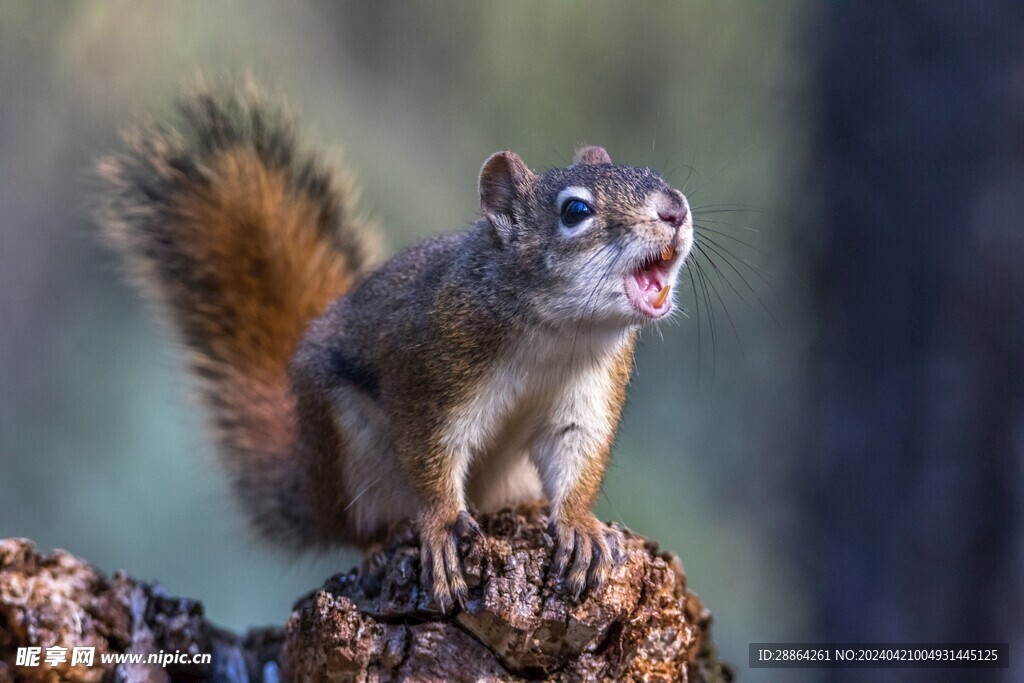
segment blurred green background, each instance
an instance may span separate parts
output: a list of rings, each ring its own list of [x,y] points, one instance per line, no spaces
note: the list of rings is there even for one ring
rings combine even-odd
[[[581,142],[603,144],[618,162],[656,167],[691,194],[694,206],[725,202],[775,210],[791,169],[793,112],[786,95],[794,87],[790,45],[793,4],[579,5],[472,4],[174,3],[101,2],[8,4],[2,28],[2,104],[3,338],[0,440],[0,536],[27,535],[44,548],[64,547],[104,568],[160,580],[174,593],[202,598],[212,619],[232,627],[283,622],[295,597],[358,560],[352,552],[319,559],[284,557],[250,539],[215,463],[178,354],[117,275],[115,260],[96,246],[87,216],[93,159],[116,146],[118,130],[158,113],[198,74],[249,75],[299,108],[307,144],[341,151],[365,189],[364,208],[381,221],[386,245],[391,251],[438,232],[465,227],[476,216],[475,174],[490,151],[514,148],[534,169],[566,164]],[[725,656],[739,660],[751,638],[795,632],[804,617],[803,598],[783,554],[740,499],[750,497],[727,474],[735,467],[773,470],[764,448],[765,433],[778,430],[779,363],[795,363],[791,345],[765,313],[727,299],[742,345],[720,319],[715,348],[707,328],[699,345],[694,319],[645,335],[623,428],[598,514],[657,539],[683,557],[693,586],[713,610]],[[750,226],[739,237],[778,257],[760,267],[779,269],[786,224],[761,212],[709,216]]]
[[[808,21],[812,8],[802,2],[519,3],[9,2],[0,30],[0,536],[28,536],[44,549],[64,547],[105,569],[161,581],[170,592],[202,599],[212,620],[233,628],[283,623],[295,598],[358,560],[351,551],[318,558],[285,556],[252,541],[218,471],[180,357],[118,275],[115,259],[98,247],[88,217],[96,157],[117,147],[119,130],[162,112],[199,75],[250,76],[299,108],[306,144],[343,157],[364,188],[364,208],[379,220],[390,252],[432,234],[467,226],[476,216],[475,176],[484,158],[494,150],[515,149],[534,169],[567,164],[580,143],[602,144],[617,162],[654,167],[689,195],[710,252],[702,259],[705,287],[687,285],[681,297],[689,316],[643,335],[626,415],[598,510],[682,555],[692,587],[716,616],[714,631],[724,659],[745,667],[748,642],[810,639],[818,635],[820,596],[807,569],[817,550],[793,553],[808,514],[796,482],[806,482],[805,417],[818,332],[813,296],[815,226],[806,216],[810,126],[823,105],[812,95]],[[743,680],[779,680],[778,672],[749,671]]]

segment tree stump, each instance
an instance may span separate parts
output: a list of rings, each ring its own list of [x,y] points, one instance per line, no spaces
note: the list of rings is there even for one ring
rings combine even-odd
[[[478,517],[486,536],[467,540],[461,548],[470,592],[466,605],[444,615],[419,585],[419,550],[414,534],[381,548],[371,570],[335,575],[320,589],[300,599],[284,629],[262,629],[240,636],[211,625],[198,601],[167,596],[158,585],[145,584],[119,573],[108,579],[86,563],[61,550],[42,557],[26,539],[0,540],[0,681],[221,681],[232,683],[263,681],[592,681],[615,680],[676,681],[729,681],[733,674],[717,660],[710,638],[710,614],[687,588],[679,558],[626,531],[625,558],[601,589],[573,600],[561,578],[549,573],[552,544],[543,507],[530,506]],[[211,654],[209,664],[100,663],[103,653],[161,653]],[[17,666],[17,648],[34,646],[44,649],[38,666]],[[96,647],[94,666],[70,665],[73,647]],[[68,647],[67,660],[52,667],[44,662],[46,647]]]

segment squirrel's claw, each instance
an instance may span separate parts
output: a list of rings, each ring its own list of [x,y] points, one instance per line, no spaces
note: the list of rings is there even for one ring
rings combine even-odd
[[[449,612],[456,602],[463,608],[468,596],[468,587],[463,577],[461,563],[458,552],[459,541],[473,535],[483,538],[483,532],[479,525],[467,511],[461,511],[453,522],[439,525],[424,523],[421,533],[421,584],[431,595],[438,604],[443,613]]]
[[[605,526],[605,538],[612,555],[612,558],[615,566],[621,565],[625,558],[625,539],[622,530],[617,526]]]
[[[605,583],[611,570],[621,560],[621,533],[605,527],[593,516],[592,519],[574,523],[559,521],[554,524],[554,531],[556,546],[552,567],[557,576],[564,577],[569,591],[578,601],[586,589],[597,590]]]
[[[453,530],[455,534],[459,539],[463,539],[472,535],[477,537],[481,540],[485,540],[485,535],[480,525],[470,513],[462,510],[459,514],[453,526]]]
[[[364,594],[372,598],[380,594],[382,585],[381,576],[387,563],[387,559],[384,550],[383,544],[377,543],[366,550],[359,565],[357,574],[360,587]]]

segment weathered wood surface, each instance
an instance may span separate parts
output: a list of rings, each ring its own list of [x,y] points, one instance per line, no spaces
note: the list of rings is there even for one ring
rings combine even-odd
[[[166,596],[160,587],[139,582],[119,573],[108,579],[86,563],[61,550],[44,557],[25,539],[0,540],[0,681],[264,681],[287,680],[316,681],[599,681],[603,680],[702,681],[731,680],[729,669],[718,664],[709,636],[710,615],[687,589],[681,563],[673,554],[659,552],[655,544],[626,532],[625,557],[604,587],[575,601],[560,578],[549,573],[552,545],[543,508],[529,507],[480,517],[486,536],[465,541],[462,548],[471,595],[464,607],[444,615],[428,599],[419,584],[418,549],[414,533],[382,549],[371,569],[338,575],[299,602],[285,627],[237,635],[211,625],[197,601]],[[212,653],[210,665],[100,665],[101,654],[162,652]],[[57,666],[15,667],[17,647],[68,647],[68,661]],[[70,666],[71,647],[95,646],[97,658],[93,667]]]

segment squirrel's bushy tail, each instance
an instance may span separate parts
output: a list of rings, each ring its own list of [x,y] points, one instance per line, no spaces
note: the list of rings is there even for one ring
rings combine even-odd
[[[300,545],[317,542],[300,471],[292,460],[297,444],[296,400],[288,380],[288,362],[308,323],[365,271],[372,256],[368,232],[355,214],[353,191],[314,156],[298,154],[293,124],[279,107],[268,105],[251,91],[219,94],[204,90],[177,103],[177,122],[127,135],[127,152],[101,160],[99,169],[109,185],[99,216],[105,239],[126,256],[132,278],[157,304],[189,351],[189,361],[201,384],[201,395],[211,415],[221,453],[249,515],[263,535]]]

